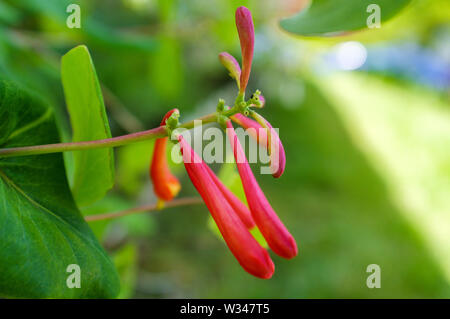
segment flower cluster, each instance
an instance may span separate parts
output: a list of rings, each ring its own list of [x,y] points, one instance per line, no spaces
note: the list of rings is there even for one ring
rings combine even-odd
[[[267,147],[271,155],[272,176],[280,177],[284,171],[286,159],[284,149],[278,136],[268,121],[249,108],[252,107],[263,107],[266,101],[257,91],[248,102],[244,102],[245,92],[250,75],[254,46],[254,27],[250,11],[244,7],[239,7],[236,12],[236,24],[240,40],[242,53],[242,72],[239,64],[234,57],[225,52],[219,54],[219,59],[236,81],[239,90],[239,94],[234,108],[240,110],[227,117],[225,112],[219,114],[225,119],[224,123],[247,200],[248,207],[243,203],[221,182],[210,168],[195,152],[181,134],[177,136],[185,168],[193,184],[204,201],[230,250],[243,268],[249,273],[257,277],[266,279],[271,278],[274,272],[274,265],[266,249],[261,246],[252,235],[250,231],[254,226],[258,228],[273,252],[282,257],[289,259],[295,257],[298,252],[296,241],[283,224],[269,203],[265,195],[259,186],[247,160],[244,151],[234,130],[231,120],[246,128],[253,128],[256,133],[255,137],[261,145]],[[178,192],[180,188],[179,182],[170,172],[167,164],[165,152],[167,137],[156,140],[150,172],[156,194],[162,200],[171,200]],[[160,125],[169,127],[168,122],[179,111],[175,109],[168,112]],[[255,120],[249,118],[241,113],[252,116]]]

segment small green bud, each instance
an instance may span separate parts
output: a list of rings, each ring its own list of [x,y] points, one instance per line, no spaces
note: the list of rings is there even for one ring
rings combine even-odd
[[[180,114],[179,112],[173,112],[169,118],[168,118],[166,122],[166,126],[167,126],[169,130],[173,130],[177,128],[179,124],[179,120]]]
[[[225,100],[221,99],[219,99],[219,101],[217,105],[217,112],[222,113],[224,111],[225,107]]]

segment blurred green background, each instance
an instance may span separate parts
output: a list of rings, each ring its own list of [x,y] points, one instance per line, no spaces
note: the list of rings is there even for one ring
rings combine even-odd
[[[183,121],[214,111],[219,96],[231,103],[235,96],[235,85],[217,59],[218,52],[227,51],[240,59],[239,41],[234,23],[234,10],[242,4],[253,12],[256,31],[255,58],[248,91],[262,90],[267,102],[262,114],[279,130],[286,150],[288,168],[280,179],[258,174],[258,179],[272,205],[299,243],[300,255],[289,262],[271,254],[277,267],[273,278],[265,281],[254,278],[243,271],[222,241],[208,227],[208,212],[204,206],[174,208],[155,213],[128,216],[111,222],[92,222],[92,227],[116,263],[123,281],[120,297],[154,298],[450,298],[450,3],[444,0],[417,0],[381,28],[332,38],[301,38],[282,31],[278,24],[280,18],[292,15],[305,5],[305,1],[145,0],[92,0],[86,1],[46,0],[0,0],[0,77],[18,82],[41,94],[56,110],[64,140],[71,139],[60,76],[60,57],[77,44],[86,44],[90,51],[102,86],[112,132],[115,136],[157,126],[168,109],[179,107]],[[152,143],[144,142],[116,149],[116,185],[106,198],[83,210],[87,215],[115,211],[156,201],[148,175]],[[81,29],[66,28],[66,6],[71,3],[81,4]],[[369,289],[366,285],[366,266],[377,263],[381,268],[381,289]],[[184,185],[180,197],[197,195],[181,164],[172,168]]]

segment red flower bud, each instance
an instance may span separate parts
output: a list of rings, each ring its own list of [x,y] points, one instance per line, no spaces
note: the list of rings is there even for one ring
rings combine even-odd
[[[235,132],[230,120],[227,123],[227,132],[234,154],[235,159],[252,216],[256,224],[270,247],[274,252],[282,257],[290,259],[296,256],[298,252],[297,245],[293,237],[286,228],[272,208],[258,184],[249,165],[244,152]]]
[[[251,12],[245,7],[240,7],[236,10],[235,19],[240,41],[242,57],[242,71],[240,79],[240,93],[244,93],[249,79],[251,68],[253,56],[254,46],[254,27]]]
[[[249,230],[255,227],[255,223],[247,206],[232,193],[220,180],[209,167],[208,165],[205,165],[211,177],[219,189],[230,205],[234,210]]]
[[[274,271],[274,265],[268,253],[254,238],[221,191],[212,177],[210,171],[207,166],[198,156],[190,146],[184,139],[182,135],[179,136],[180,147],[183,157],[184,164],[188,174],[193,184],[203,199],[218,227],[227,245],[242,267],[249,273],[260,278],[267,279],[271,277]]]
[[[167,160],[166,153],[166,148],[168,137],[163,137],[165,138],[160,138],[155,141],[153,156],[150,168],[150,177],[153,183],[154,191],[158,198],[166,201],[170,201],[177,195],[181,188],[181,186],[178,180],[170,171]],[[173,109],[166,114],[161,122],[161,126],[165,125],[167,120],[173,112],[178,112],[178,109]]]

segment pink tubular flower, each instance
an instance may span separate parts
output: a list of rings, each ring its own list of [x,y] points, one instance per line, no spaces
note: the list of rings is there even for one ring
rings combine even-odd
[[[154,150],[150,168],[150,177],[153,183],[155,193],[159,199],[166,201],[170,201],[177,195],[181,188],[181,186],[178,180],[170,171],[167,160],[166,153],[166,148],[168,137],[160,138],[155,141]],[[166,114],[161,122],[161,126],[166,125],[166,121],[174,112],[178,112],[178,109],[173,109]]]
[[[249,79],[251,68],[253,56],[254,46],[254,27],[251,12],[245,7],[242,6],[237,9],[235,14],[236,24],[240,40],[241,49],[242,55],[242,72],[240,78],[240,93],[244,93]]]
[[[232,120],[241,126],[246,129],[254,129],[252,130],[248,130],[249,134],[250,135],[257,140],[259,144],[263,146],[268,148],[271,155],[271,163],[272,177],[279,178],[284,172],[286,164],[286,157],[283,145],[278,135],[269,122],[262,117],[263,116],[257,115],[263,120],[264,120],[267,126],[270,130],[272,140],[270,142],[267,135],[267,130],[262,127],[258,122],[247,117],[239,113],[238,113],[230,117]]]
[[[259,186],[248,163],[244,152],[235,132],[231,121],[227,121],[227,131],[233,151],[235,159],[242,182],[247,200],[253,219],[272,250],[280,256],[289,259],[294,257],[298,254],[298,249],[295,240],[278,217],[269,203]]]
[[[221,191],[212,177],[209,169],[206,164],[202,161],[180,134],[179,141],[185,167],[190,178],[193,184],[203,199],[218,227],[227,245],[242,267],[249,273],[259,278],[268,279],[273,275],[274,269],[274,265],[268,253],[252,236],[244,223],[235,211]]]
[[[238,88],[240,88],[240,83],[241,69],[238,62],[236,60],[233,56],[226,52],[223,52],[219,54],[219,59],[220,61],[225,67],[229,72],[230,76],[235,79],[237,84]]]

